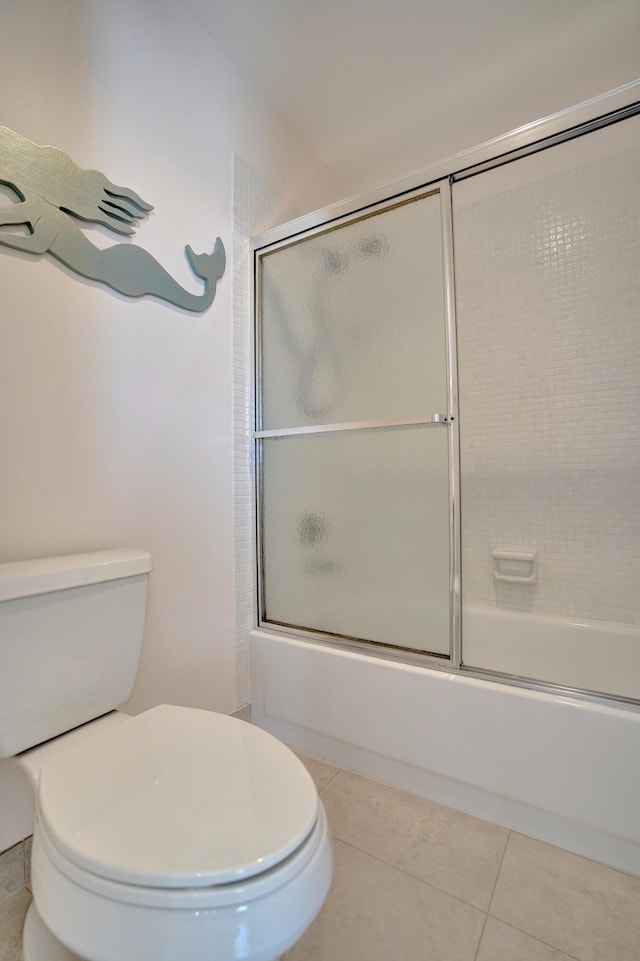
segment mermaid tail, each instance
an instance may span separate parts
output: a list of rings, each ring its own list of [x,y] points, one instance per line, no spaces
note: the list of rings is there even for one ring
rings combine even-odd
[[[189,244],[184,248],[191,267],[194,273],[199,277],[205,281],[207,286],[214,286],[223,275],[226,267],[226,255],[224,246],[220,237],[217,237],[213,253],[196,255]]]
[[[59,231],[49,249],[51,254],[85,277],[102,282],[128,296],[152,295],[187,310],[202,311],[212,304],[216,294],[217,284],[224,272],[226,260],[223,242],[218,237],[212,254],[195,255],[190,247],[186,248],[188,259],[196,275],[204,281],[204,290],[201,294],[192,293],[184,288],[144,249],[132,244],[118,244],[102,249],[95,247],[74,225],[72,234],[68,229]]]
[[[33,228],[30,235],[0,232],[0,244],[30,253],[41,254],[48,250],[51,255],[82,276],[106,284],[124,295],[134,297],[152,295],[184,309],[199,312],[205,310],[214,301],[218,281],[225,272],[226,258],[223,241],[218,237],[212,254],[195,255],[189,246],[185,250],[195,275],[204,281],[204,291],[198,294],[187,291],[144,249],[134,244],[117,244],[101,249],[95,246],[81,231],[69,215],[50,206],[24,202],[10,206],[8,215],[0,216],[0,223],[13,224],[31,223]]]

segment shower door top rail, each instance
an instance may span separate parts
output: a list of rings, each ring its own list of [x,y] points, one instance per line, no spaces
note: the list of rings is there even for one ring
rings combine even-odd
[[[293,238],[297,235],[368,209],[377,204],[382,204],[450,178],[457,179],[484,165],[500,164],[512,159],[528,148],[542,149],[559,135],[579,136],[593,129],[593,121],[600,121],[603,126],[640,111],[640,79],[625,84],[605,93],[522,126],[470,149],[464,150],[402,179],[331,204],[281,225],[251,239],[251,248],[255,251]]]

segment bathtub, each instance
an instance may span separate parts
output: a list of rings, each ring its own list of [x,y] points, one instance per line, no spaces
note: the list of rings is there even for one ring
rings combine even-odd
[[[601,621],[561,617],[484,607],[466,606],[462,614],[464,663],[469,667],[490,670],[499,664],[502,673],[528,678],[540,678],[563,686],[591,691],[610,692],[622,697],[640,699],[640,626]]]
[[[326,758],[339,765],[628,872],[640,876],[640,709],[631,706],[539,691],[430,667],[411,665],[318,642],[286,637],[259,628],[251,633],[252,721],[299,750]],[[522,622],[503,622],[502,628],[522,631]],[[485,631],[490,612],[479,613]],[[534,615],[515,615],[533,620]]]

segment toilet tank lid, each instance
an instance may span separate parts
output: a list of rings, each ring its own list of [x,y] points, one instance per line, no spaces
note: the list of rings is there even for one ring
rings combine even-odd
[[[144,550],[123,548],[91,552],[23,561],[0,563],[0,602],[129,577],[150,572],[152,567],[150,554]]]

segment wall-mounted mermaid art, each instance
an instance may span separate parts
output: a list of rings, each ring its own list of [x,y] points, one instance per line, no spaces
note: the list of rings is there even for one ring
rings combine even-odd
[[[204,282],[204,292],[191,293],[180,285],[147,251],[137,245],[121,243],[102,249],[94,245],[81,230],[78,221],[103,225],[118,234],[132,235],[139,223],[153,208],[130,189],[117,186],[99,171],[80,168],[66,154],[54,147],[36,145],[10,129],[0,126],[0,182],[16,193],[21,201],[0,206],[0,227],[26,227],[28,233],[0,229],[0,245],[39,255],[47,252],[83,277],[102,283],[129,297],[152,295],[187,310],[204,311],[215,299],[217,283],[225,271],[226,257],[222,240],[217,238],[212,254],[195,254],[188,244],[184,249],[193,273]]]

